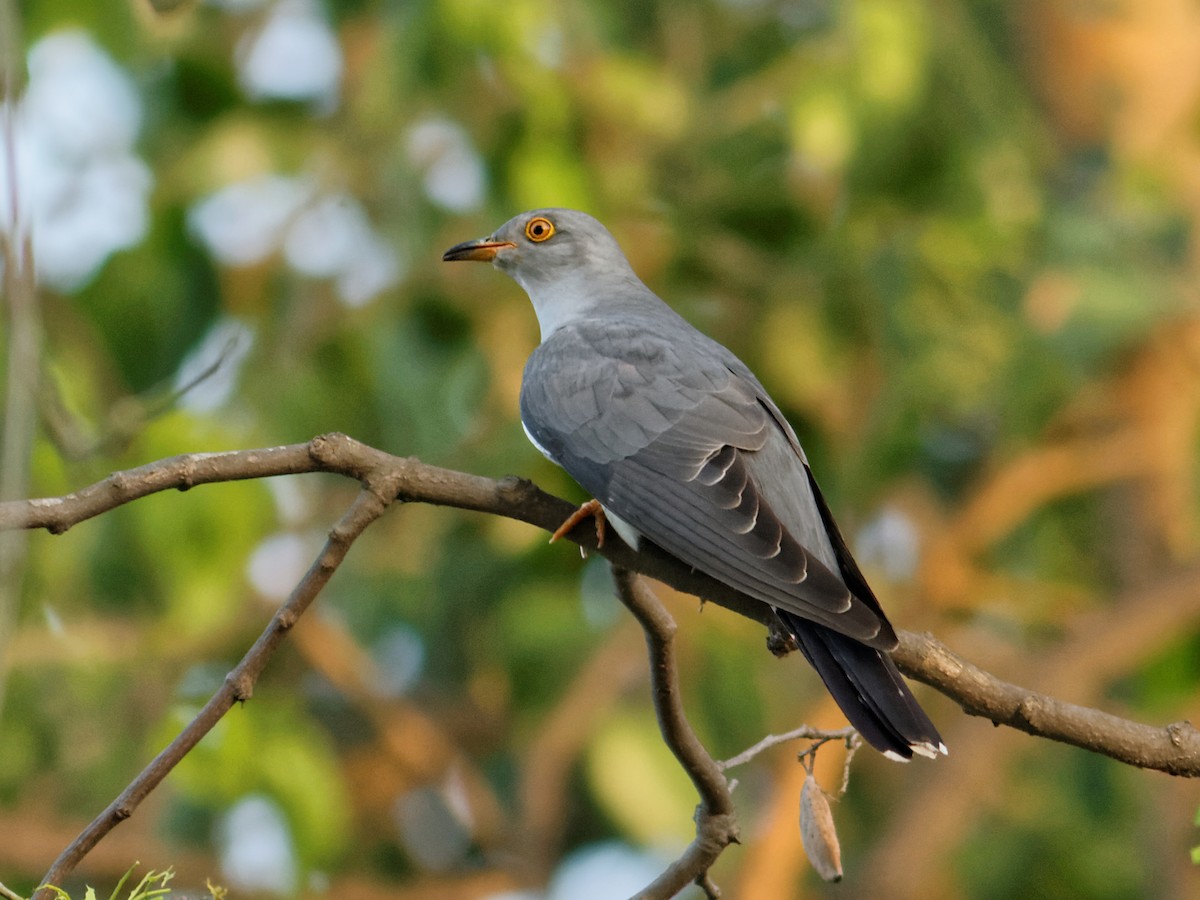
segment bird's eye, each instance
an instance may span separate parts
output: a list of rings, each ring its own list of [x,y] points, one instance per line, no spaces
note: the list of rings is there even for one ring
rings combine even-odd
[[[525,229],[525,233],[528,239],[534,242],[543,242],[549,239],[555,232],[555,228],[553,224],[549,219],[542,217],[535,217],[528,222]]]

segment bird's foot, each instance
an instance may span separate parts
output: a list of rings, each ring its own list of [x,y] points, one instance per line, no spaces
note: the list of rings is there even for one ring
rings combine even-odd
[[[549,543],[554,543],[574,529],[580,522],[589,517],[593,517],[595,521],[597,548],[602,548],[605,540],[607,523],[603,508],[598,500],[592,499],[583,504],[568,517],[556,530],[549,539]]]

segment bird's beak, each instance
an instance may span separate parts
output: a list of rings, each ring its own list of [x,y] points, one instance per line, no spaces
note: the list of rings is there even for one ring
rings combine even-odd
[[[464,260],[477,261],[492,261],[501,250],[515,248],[515,244],[509,241],[500,241],[489,239],[481,239],[481,240],[469,241],[458,244],[448,249],[443,255],[443,261],[460,261]]]

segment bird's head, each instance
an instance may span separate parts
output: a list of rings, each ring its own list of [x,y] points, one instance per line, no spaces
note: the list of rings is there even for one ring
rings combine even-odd
[[[442,254],[445,261],[487,261],[517,281],[530,297],[541,326],[543,339],[574,318],[590,314],[600,307],[626,303],[659,302],[636,276],[612,234],[595,218],[581,211],[559,208],[544,208],[523,213],[509,220],[488,237],[455,245]]]
[[[455,245],[444,253],[443,261],[473,260],[489,262],[512,277],[532,295],[535,290],[548,287],[563,288],[575,282],[622,278],[630,272],[629,265],[615,239],[604,225],[588,214],[571,209],[545,208],[523,213],[509,220],[488,237]]]

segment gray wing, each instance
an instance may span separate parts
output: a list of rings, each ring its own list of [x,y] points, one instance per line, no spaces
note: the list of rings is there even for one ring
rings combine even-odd
[[[619,324],[583,322],[560,329],[536,350],[526,367],[521,396],[522,421],[535,442],[602,504],[652,542],[688,564],[749,595],[874,646],[894,647],[895,635],[853,564],[812,479],[794,435],[754,377],[731,353],[689,327],[664,339],[656,323],[633,320]],[[844,554],[853,572],[841,563]]]

